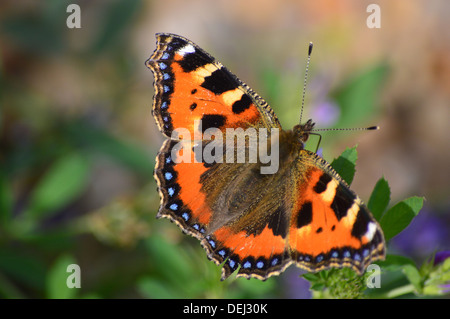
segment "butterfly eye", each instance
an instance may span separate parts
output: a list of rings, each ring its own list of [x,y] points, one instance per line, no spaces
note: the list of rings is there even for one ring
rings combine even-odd
[[[303,142],[306,142],[307,141],[309,137],[309,133],[305,133],[301,136],[303,137],[301,138]]]

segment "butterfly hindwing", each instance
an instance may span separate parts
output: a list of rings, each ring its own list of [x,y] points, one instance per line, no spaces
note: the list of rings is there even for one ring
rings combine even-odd
[[[278,274],[292,263],[309,271],[317,271],[333,267],[351,267],[361,274],[369,263],[384,257],[384,241],[381,229],[364,204],[331,167],[326,161],[310,151],[293,149],[287,154],[281,154],[278,173],[271,175],[258,174],[258,164],[220,164],[203,174],[203,187],[217,186],[217,191],[203,190],[210,195],[206,199],[213,212],[207,240],[204,244],[210,258],[218,264],[223,263],[222,280],[238,269],[238,276],[253,277],[264,279]],[[280,142],[289,145],[284,137],[290,133],[283,133]]]
[[[292,252],[292,259],[299,266],[310,271],[316,271],[332,267],[340,267],[344,266],[351,267],[356,271],[361,274],[370,262],[384,257],[384,241],[381,229],[365,205],[359,198],[339,176],[326,161],[315,154],[302,149],[299,163],[303,168],[303,173],[298,181],[296,199],[293,206],[290,227],[289,245]]]

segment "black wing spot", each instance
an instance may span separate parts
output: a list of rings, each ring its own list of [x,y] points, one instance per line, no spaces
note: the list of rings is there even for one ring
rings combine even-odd
[[[235,89],[238,87],[238,84],[231,73],[222,67],[222,68],[215,71],[210,74],[212,75],[206,76],[204,82],[200,85],[204,88],[207,89],[217,95],[219,95],[227,91]]]
[[[325,191],[327,188],[328,183],[332,180],[331,176],[325,173],[319,178],[319,179],[315,186],[313,188],[315,192],[319,194]]]
[[[297,220],[297,227],[300,228],[309,225],[312,221],[312,203],[310,202],[304,202],[298,213]]]
[[[212,128],[218,128],[222,127],[225,123],[226,122],[226,118],[224,116],[220,115],[208,114],[204,114],[201,120],[202,122],[202,133],[204,133],[207,129]]]
[[[238,114],[242,113],[243,112],[247,109],[249,108],[252,103],[252,101],[250,97],[246,94],[243,94],[240,100],[236,101],[233,103],[232,108],[233,113]]]
[[[355,201],[356,197],[350,190],[341,185],[339,185],[336,189],[336,193],[333,201],[331,205],[331,207],[333,210],[335,214],[338,221],[342,218],[346,216],[349,209],[351,208]]]
[[[208,55],[204,52],[200,51],[196,48],[196,51],[192,53],[186,54],[182,57],[184,58],[179,61],[178,60],[179,66],[180,65],[184,72],[188,73],[194,71],[200,67],[202,67],[213,62],[215,60]]]
[[[351,233],[353,237],[360,238],[367,232],[368,226],[371,221],[371,220],[367,211],[362,207],[360,207],[354,224]]]
[[[284,239],[287,235],[288,229],[288,222],[286,216],[282,207],[279,207],[270,217],[270,219],[268,223],[268,228],[270,228],[275,236],[280,236]]]

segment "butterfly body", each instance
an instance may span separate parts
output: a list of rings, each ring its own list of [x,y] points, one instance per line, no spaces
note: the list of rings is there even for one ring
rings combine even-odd
[[[332,267],[349,266],[361,274],[370,262],[384,258],[384,239],[380,228],[360,199],[323,158],[303,147],[314,125],[311,120],[290,130],[283,130],[275,114],[266,102],[210,55],[189,40],[173,34],[157,34],[157,49],[146,63],[155,75],[155,93],[153,113],[161,132],[168,137],[157,156],[155,174],[161,199],[161,206],[157,216],[167,218],[174,222],[186,233],[199,239],[209,258],[222,266],[222,280],[237,270],[239,276],[265,279],[281,272],[292,263],[306,270],[315,271]],[[268,166],[263,157],[252,157],[250,130],[254,130],[256,139],[267,138],[267,144],[257,144],[268,153],[276,155],[276,171],[265,174],[261,171]],[[208,163],[202,155],[213,148],[216,161]],[[172,134],[178,129],[184,129],[181,139]],[[212,128],[216,129],[214,138],[205,136]],[[237,131],[236,138],[228,140],[231,130]],[[229,161],[227,147],[231,147],[233,161]],[[222,142],[223,148],[214,148],[216,142]],[[182,145],[183,154],[173,151]]]

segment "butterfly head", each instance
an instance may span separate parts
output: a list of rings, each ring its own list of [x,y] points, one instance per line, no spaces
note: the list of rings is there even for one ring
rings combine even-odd
[[[305,143],[308,139],[311,132],[315,125],[315,123],[310,119],[304,124],[299,124],[295,126],[294,125],[293,131],[295,135],[296,140],[297,140],[301,143]]]

